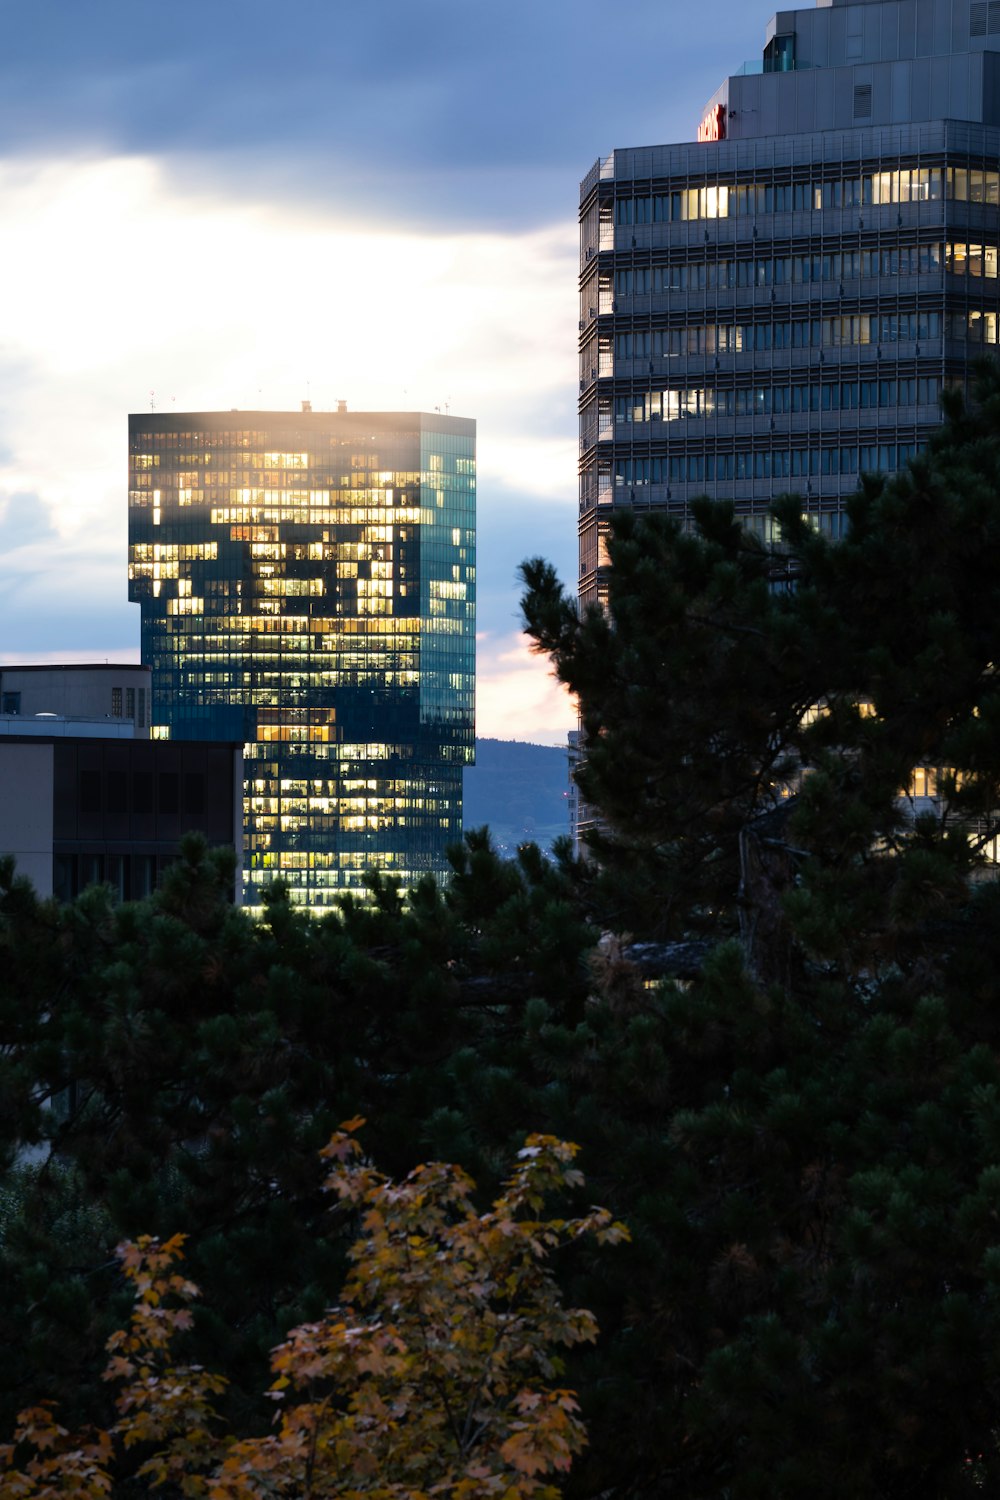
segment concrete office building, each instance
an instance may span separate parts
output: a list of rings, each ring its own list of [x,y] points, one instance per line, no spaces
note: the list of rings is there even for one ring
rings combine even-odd
[[[53,715],[66,719],[104,719],[132,725],[130,732],[149,737],[150,669],[135,663],[74,664],[0,665],[0,715],[30,719],[37,715]]]
[[[281,876],[297,902],[321,912],[343,891],[360,888],[371,866],[407,881],[446,869],[445,848],[461,836],[461,772],[474,756],[475,506],[475,423],[439,414],[318,412],[305,403],[299,413],[239,412],[133,415],[129,420],[129,596],[141,605],[142,660],[154,670],[153,736],[240,740],[245,746],[246,901],[257,906],[262,885]]]
[[[120,899],[139,899],[151,893],[167,865],[177,857],[179,840],[186,831],[200,831],[212,846],[231,845],[237,853],[237,876],[233,892],[234,902],[242,900],[242,747],[238,745],[151,741],[141,727],[124,717],[67,717],[40,709],[36,717],[17,712],[0,714],[0,854],[14,855],[18,874],[29,878],[40,896],[70,900],[91,884],[110,884]],[[73,703],[86,697],[90,668],[80,668],[80,679],[72,681],[76,668],[62,668],[60,681]],[[47,672],[46,668],[18,668],[17,672]]]
[[[615,151],[595,164],[581,185],[580,338],[580,595],[584,603],[604,595],[608,520],[617,505],[661,509],[684,519],[690,499],[703,493],[733,501],[748,527],[767,536],[769,503],[778,492],[797,491],[818,529],[841,535],[844,501],[863,471],[893,472],[915,453],[939,418],[938,399],[945,384],[965,384],[973,357],[997,349],[1000,307],[1000,0],[818,0],[815,8],[779,12],[768,24],[762,58],[729,77],[709,102],[695,141]]]

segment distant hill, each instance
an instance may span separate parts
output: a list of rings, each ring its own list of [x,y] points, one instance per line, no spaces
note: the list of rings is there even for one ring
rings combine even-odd
[[[568,778],[567,753],[564,748],[493,739],[479,739],[476,743],[477,764],[464,772],[464,826],[468,829],[488,824],[500,852],[513,853],[520,843],[532,841],[547,849],[554,839],[569,832],[567,802]]]

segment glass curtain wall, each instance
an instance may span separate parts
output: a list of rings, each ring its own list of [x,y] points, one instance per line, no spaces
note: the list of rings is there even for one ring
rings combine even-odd
[[[330,906],[341,891],[362,889],[366,870],[374,867],[407,881],[446,870],[445,848],[461,834],[461,777],[474,752],[475,506],[475,425],[466,419],[406,414],[234,412],[130,418],[130,597],[142,607],[142,661],[153,668],[152,734],[158,738],[235,739],[245,744],[245,850],[248,905],[259,905],[263,886],[280,876],[294,900],[318,911]]]

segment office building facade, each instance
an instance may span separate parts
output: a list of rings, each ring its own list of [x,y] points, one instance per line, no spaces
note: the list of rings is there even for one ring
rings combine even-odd
[[[188,831],[200,832],[212,846],[233,846],[238,864],[232,895],[236,905],[242,900],[242,749],[240,745],[151,741],[126,720],[66,718],[47,712],[35,717],[0,714],[0,854],[13,854],[18,874],[29,878],[39,896],[70,901],[89,885],[108,884],[119,900],[140,899],[152,894],[166,868],[178,857],[179,840]]]
[[[864,471],[894,472],[917,451],[939,419],[938,399],[946,384],[965,385],[973,358],[997,350],[1000,319],[1000,0],[817,0],[816,8],[778,12],[767,29],[762,58],[728,79],[707,106],[695,141],[617,151],[595,164],[581,185],[580,336],[580,596],[583,604],[604,597],[609,519],[617,506],[659,509],[685,519],[691,498],[704,494],[734,502],[748,529],[770,538],[769,505],[777,493],[798,492],[815,526],[833,537],[842,534],[844,501]]]
[[[246,412],[135,415],[129,418],[129,597],[141,605],[143,661],[153,667],[153,737],[239,740],[244,744],[246,902],[257,906],[262,886],[279,877],[289,884],[293,900],[321,912],[343,891],[360,889],[370,867],[407,880],[446,870],[445,848],[461,836],[461,772],[474,756],[475,507],[475,423],[441,414],[313,412],[305,402],[300,413]]]

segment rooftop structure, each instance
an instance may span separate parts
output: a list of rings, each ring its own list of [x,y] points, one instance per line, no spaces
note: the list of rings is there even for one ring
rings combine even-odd
[[[109,733],[113,724],[129,733],[148,737],[151,695],[150,668],[136,663],[105,663],[0,665],[0,715],[27,720],[39,715],[69,719],[108,721],[104,732]],[[19,732],[15,724],[5,732]]]
[[[997,347],[1000,330],[1000,4],[995,0],[836,0],[778,13],[767,26],[761,59],[731,75],[711,99],[691,142],[617,150],[595,164],[580,186],[580,595],[584,603],[605,596],[608,522],[616,506],[659,509],[685,520],[691,498],[703,494],[732,501],[749,529],[769,538],[771,498],[784,491],[798,492],[815,527],[841,535],[844,501],[864,471],[894,472],[916,452],[938,421],[941,389],[966,382],[971,359]]]

